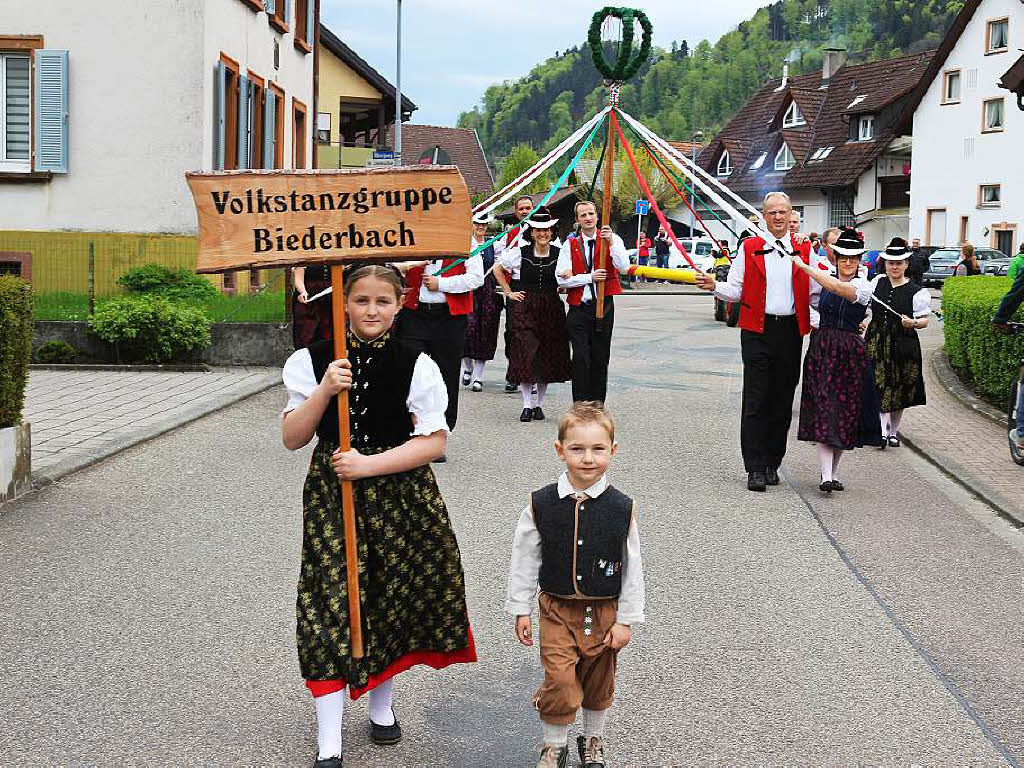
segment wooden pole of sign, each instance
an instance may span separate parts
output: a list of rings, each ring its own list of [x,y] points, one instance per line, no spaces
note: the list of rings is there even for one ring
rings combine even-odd
[[[345,541],[351,652],[353,658],[362,658],[364,654],[361,620],[354,499],[352,481],[341,480],[343,527]],[[333,325],[334,331],[334,359],[341,360],[347,358],[345,296],[343,278],[343,265],[334,263],[331,268]],[[339,451],[346,452],[351,448],[350,431],[349,395],[347,389],[338,393]]]
[[[615,156],[615,144],[616,136],[613,123],[614,110],[608,114],[608,127],[602,199],[601,226],[610,225],[614,160]],[[610,251],[610,243],[606,243],[598,232],[594,269],[606,269],[608,255]],[[596,287],[596,318],[600,319],[604,317],[605,289],[606,282],[599,282]]]

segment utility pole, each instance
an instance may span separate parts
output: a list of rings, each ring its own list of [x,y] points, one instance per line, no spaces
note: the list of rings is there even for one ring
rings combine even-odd
[[[401,165],[402,149],[402,102],[401,79],[401,26],[402,0],[397,0],[397,57],[396,90],[395,145],[394,149],[399,166]]]

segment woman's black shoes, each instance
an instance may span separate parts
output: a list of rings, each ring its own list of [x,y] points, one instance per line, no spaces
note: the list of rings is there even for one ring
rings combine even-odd
[[[902,446],[898,432],[896,435],[889,436],[887,440],[889,446],[894,447],[898,447]]]
[[[387,726],[378,725],[371,720],[370,723],[372,741],[378,745],[393,745],[399,743],[402,738],[402,730],[396,717],[394,723]]]
[[[471,371],[464,371],[462,377],[461,382],[463,386],[469,386],[471,382]]]
[[[827,495],[831,495],[833,489],[833,481],[824,481],[820,483],[819,488],[820,491]]]
[[[545,416],[543,410],[539,406],[532,409],[532,416],[533,420],[544,420]]]
[[[341,756],[318,759],[314,762],[314,768],[342,768],[343,764],[343,760],[342,756]]]
[[[832,481],[832,491],[844,491],[845,487],[841,481],[837,480]]]
[[[533,410],[529,408],[524,408],[519,418],[520,422],[529,422],[533,420]]]

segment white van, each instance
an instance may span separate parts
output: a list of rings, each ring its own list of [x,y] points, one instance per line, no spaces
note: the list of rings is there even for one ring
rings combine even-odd
[[[678,238],[680,245],[686,250],[690,257],[700,270],[706,272],[713,269],[715,259],[713,254],[717,249],[713,240],[705,237],[689,238]],[[691,268],[689,263],[682,254],[672,244],[669,252],[668,267],[672,269],[686,269]]]

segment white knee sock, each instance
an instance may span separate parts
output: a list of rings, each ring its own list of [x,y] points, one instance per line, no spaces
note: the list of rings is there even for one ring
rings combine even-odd
[[[395,721],[392,705],[394,679],[390,679],[369,692],[369,719],[378,725],[385,726],[393,725]]]
[[[473,359],[466,357],[462,359],[462,368],[464,373],[469,374],[473,368]]]
[[[893,434],[894,434],[890,426],[890,413],[880,413],[880,421],[882,437],[885,438]]]
[[[895,435],[899,434],[899,429],[903,413],[902,409],[897,411],[893,411],[890,415],[891,430],[890,434]]]
[[[318,732],[318,759],[342,756],[342,726],[346,691],[344,690],[315,698]]]
[[[832,465],[832,480],[839,480],[838,467],[841,458],[843,454],[843,450],[834,449],[834,455]]]
[[[472,381],[482,381],[483,374],[486,360],[474,360],[473,366]]]
[[[523,401],[523,407],[527,409],[532,408],[532,389],[533,385],[530,383],[521,383],[519,387]]]
[[[833,480],[833,466],[835,451],[831,446],[818,443],[817,447],[822,481],[825,482]]]
[[[548,383],[539,383],[536,385],[537,393],[535,399],[535,403],[536,407],[542,406],[546,393],[548,387]]]
[[[545,746],[555,746],[560,748],[566,746],[568,734],[568,725],[558,725],[545,722],[542,721],[543,729],[543,741]]]
[[[583,708],[583,736],[588,739],[593,736],[603,737],[606,718],[608,713],[608,709],[597,711]]]

